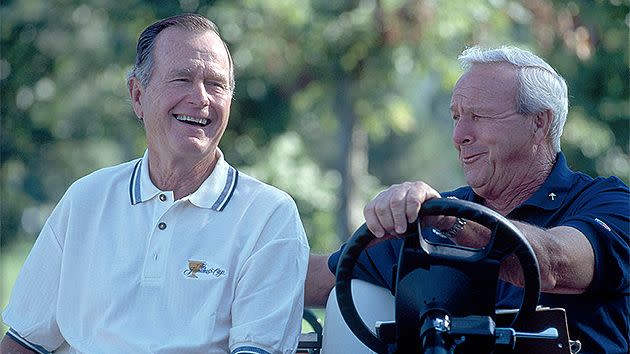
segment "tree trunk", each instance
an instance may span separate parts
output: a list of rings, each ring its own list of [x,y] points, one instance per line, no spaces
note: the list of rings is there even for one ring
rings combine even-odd
[[[339,129],[338,140],[339,151],[337,168],[340,174],[341,179],[340,190],[339,207],[337,215],[337,234],[342,243],[348,238],[350,230],[349,222],[350,214],[349,210],[352,191],[353,186],[352,181],[351,156],[352,152],[352,133],[356,118],[349,95],[351,84],[351,78],[345,77],[338,81],[334,110],[340,124]]]
[[[345,242],[354,231],[355,227],[363,222],[363,203],[358,192],[357,183],[360,176],[367,173],[367,135],[357,122],[357,117],[353,107],[353,100],[350,94],[353,80],[346,77],[338,82],[334,109],[340,123],[338,138],[339,151],[337,168],[341,176],[339,212],[337,218],[337,234],[341,242]]]

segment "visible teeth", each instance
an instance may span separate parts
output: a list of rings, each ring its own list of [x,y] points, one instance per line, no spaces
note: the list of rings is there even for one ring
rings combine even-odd
[[[196,123],[202,125],[206,125],[208,121],[207,119],[201,118],[197,118],[189,116],[183,115],[178,115],[177,114],[176,119],[183,122],[191,122]]]

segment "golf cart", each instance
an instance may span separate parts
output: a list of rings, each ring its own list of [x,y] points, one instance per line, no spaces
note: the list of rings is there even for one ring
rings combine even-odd
[[[579,352],[579,342],[570,341],[567,328],[566,315],[563,309],[541,308],[537,306],[540,292],[540,279],[538,263],[531,247],[520,231],[500,214],[472,202],[442,198],[423,203],[420,215],[446,215],[460,217],[487,227],[492,233],[489,243],[484,248],[476,249],[456,245],[449,242],[438,242],[424,238],[417,225],[410,225],[404,238],[397,267],[394,291],[352,278],[354,268],[361,253],[374,238],[365,225],[361,226],[348,241],[339,259],[336,277],[336,285],[329,297],[325,314],[325,327],[312,323],[316,333],[303,334],[297,353],[327,354],[346,353],[527,353],[565,354]],[[525,280],[523,298],[519,309],[499,311],[494,307],[500,262],[512,253],[519,259]]]

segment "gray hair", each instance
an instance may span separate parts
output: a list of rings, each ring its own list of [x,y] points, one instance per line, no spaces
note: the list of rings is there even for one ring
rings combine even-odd
[[[157,36],[163,30],[170,27],[178,27],[193,32],[202,32],[211,31],[217,34],[221,40],[227,53],[229,61],[229,88],[232,92],[235,86],[234,69],[232,58],[227,45],[219,33],[218,27],[211,21],[201,15],[186,13],[163,19],[154,23],[149,26],[140,34],[137,45],[136,57],[134,65],[127,75],[127,84],[132,77],[136,77],[140,82],[143,87],[147,86],[150,80],[154,62],[153,53]]]
[[[518,71],[517,112],[521,114],[528,114],[541,112],[547,109],[553,111],[553,116],[550,131],[551,144],[555,152],[560,152],[560,139],[567,116],[568,110],[568,92],[566,83],[563,77],[556,72],[551,66],[542,59],[528,51],[510,46],[493,49],[484,49],[477,46],[464,50],[457,60],[465,71],[469,70],[472,65],[481,63],[506,62],[516,66]]]

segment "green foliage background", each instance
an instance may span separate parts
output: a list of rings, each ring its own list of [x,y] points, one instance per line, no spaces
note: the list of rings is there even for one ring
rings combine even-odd
[[[400,0],[307,0],[139,1],[95,0],[85,1],[3,0],[0,9],[0,242],[1,306],[5,303],[18,268],[52,208],[72,181],[96,169],[141,156],[145,148],[143,131],[131,111],[124,78],[134,59],[136,36],[155,19],[183,12],[199,12],[217,23],[231,49],[236,66],[237,84],[230,124],[221,145],[228,160],[243,171],[289,192],[297,201],[314,252],[333,251],[362,221],[362,205],[384,186],[409,179],[422,179],[442,190],[464,184],[450,142],[449,92],[461,72],[455,59],[462,50],[471,45],[495,46],[509,44],[531,49],[548,60],[567,80],[570,96],[570,110],[562,145],[572,167],[594,175],[618,175],[627,183],[630,178],[629,147],[629,5],[627,0],[522,0],[444,0],[422,1]]]

